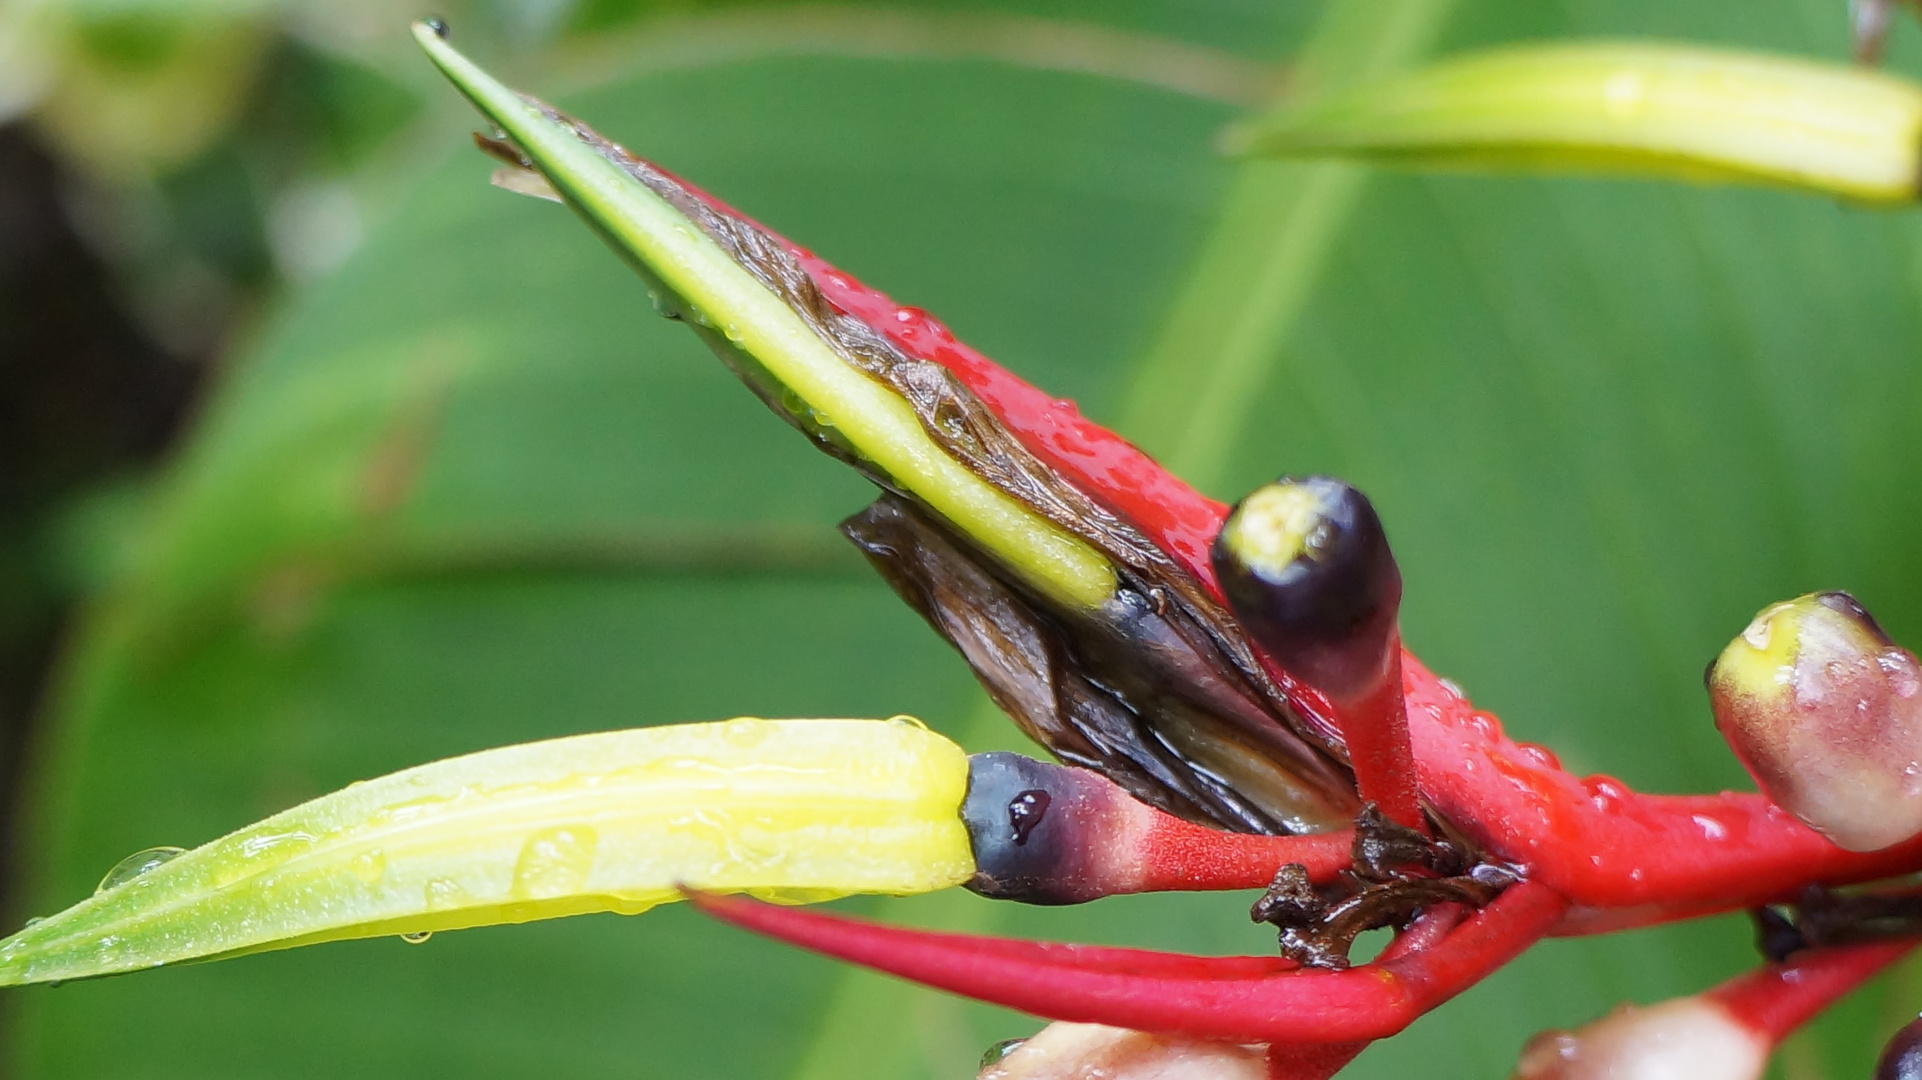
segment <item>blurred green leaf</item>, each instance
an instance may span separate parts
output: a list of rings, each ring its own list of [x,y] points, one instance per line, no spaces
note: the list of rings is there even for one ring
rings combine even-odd
[[[979,700],[964,669],[831,538],[831,523],[865,501],[864,487],[768,416],[687,334],[653,317],[640,284],[565,213],[485,187],[489,163],[463,152],[419,183],[340,273],[295,297],[244,353],[148,512],[123,574],[91,613],[43,745],[33,869],[39,911],[73,901],[122,855],[153,844],[191,844],[345,782],[450,753],[567,732],[734,715],[918,715],[972,735]],[[1855,589],[1900,639],[1922,641],[1922,570],[1909,555],[1922,504],[1914,342],[1922,338],[1922,254],[1916,222],[1776,194],[1583,181],[1366,176],[1316,257],[1299,262],[1299,305],[1256,337],[1222,395],[1224,352],[1200,342],[1178,363],[1165,403],[1219,443],[1201,481],[1226,496],[1284,471],[1336,471],[1370,491],[1403,553],[1410,643],[1526,738],[1553,744],[1573,770],[1606,770],[1658,791],[1743,783],[1707,718],[1699,667],[1765,602],[1822,586]],[[1141,360],[1218,219],[1233,173],[1207,150],[1231,109],[1136,82],[965,60],[769,57],[618,80],[560,104],[902,300],[935,310],[964,338],[1103,418],[1140,399]],[[17,1076],[391,1075],[966,1076],[980,1047],[1035,1023],[873,981],[676,912],[439,935],[422,949],[379,940],[9,995]],[[1615,1003],[1688,993],[1752,963],[1745,926],[1728,919],[1607,939],[1554,942],[1358,1062],[1356,1076],[1504,1075],[1530,1032],[1589,1020]],[[1448,8],[1428,33],[1442,51],[1532,36],[1647,33],[1830,56],[1848,48],[1840,5],[1680,7],[1624,0],[1575,9],[1494,0]],[[889,916],[1041,936],[1223,951],[1267,949],[1235,897],[1142,897],[1049,911],[947,896],[889,903]],[[1142,3],[1113,12],[1111,25],[1278,58],[1299,41],[1299,12],[1261,24]],[[1907,997],[1862,995],[1794,1047],[1800,1075],[1861,1076]]]

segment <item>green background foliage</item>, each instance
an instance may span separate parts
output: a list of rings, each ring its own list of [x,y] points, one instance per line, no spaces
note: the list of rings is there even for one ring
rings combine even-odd
[[[1915,218],[1780,193],[1581,180],[1375,174],[1340,165],[1234,165],[1209,150],[1215,132],[1270,91],[1271,65],[1300,93],[1459,48],[1535,37],[1643,35],[1846,56],[1842,0],[1524,2],[1520,0],[1082,5],[1008,2],[876,8],[578,6],[531,46],[476,13],[478,58],[904,301],[936,311],[966,340],[1132,437],[1222,498],[1282,472],[1333,471],[1369,490],[1390,526],[1408,581],[1406,636],[1420,656],[1578,772],[1604,771],[1659,792],[1745,784],[1707,719],[1700,667],[1765,602],[1818,587],[1855,589],[1900,640],[1922,641],[1922,575],[1910,544],[1921,518],[1922,238]],[[94,588],[36,750],[27,871],[37,911],[72,903],[123,854],[153,844],[193,844],[350,781],[453,753],[558,734],[732,716],[921,716],[975,750],[1017,746],[960,664],[832,534],[869,492],[761,409],[682,328],[655,318],[638,281],[565,211],[489,188],[460,105],[381,44],[367,64],[419,110],[362,163],[367,239],[338,270],[283,294],[233,353],[188,444],[151,484],[76,516],[68,541]],[[988,1042],[1033,1031],[1036,1021],[908,988],[711,925],[685,909],[444,934],[422,947],[371,940],[6,995],[11,1066],[19,1078],[225,1076],[963,1077]],[[1550,944],[1360,1060],[1355,1076],[1504,1076],[1529,1033],[1706,986],[1753,963],[1741,919]],[[1271,947],[1237,896],[1143,897],[1047,911],[946,896],[841,905],[923,925],[1228,953]],[[1922,971],[1900,970],[1791,1045],[1777,1068],[1796,1078],[1865,1076],[1881,1035],[1922,1004]],[[411,116],[361,77],[339,92]],[[1914,28],[1903,29],[1893,64],[1917,67]]]

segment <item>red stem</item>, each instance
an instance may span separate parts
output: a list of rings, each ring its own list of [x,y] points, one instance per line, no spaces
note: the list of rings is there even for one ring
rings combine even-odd
[[[1334,880],[1337,874],[1352,867],[1353,830],[1301,836],[1263,836],[1229,833],[1185,821],[1152,809],[1155,818],[1138,843],[1139,877],[1126,892],[1205,891],[1266,888],[1284,864],[1303,864],[1312,881],[1320,885]]]
[[[1355,701],[1344,704],[1336,711],[1362,800],[1375,802],[1384,814],[1400,825],[1425,832],[1429,831],[1415,782],[1418,775],[1410,740],[1400,656],[1401,650],[1398,633],[1390,646],[1392,651],[1387,671],[1377,686]]]
[[[1503,964],[1542,936],[1561,917],[1567,902],[1547,888],[1527,882],[1514,886],[1432,949],[1340,972],[1279,971],[1271,958],[1196,958],[1149,952],[1040,944],[900,928],[729,897],[689,895],[698,907],[717,918],[800,946],[949,991],[1052,1019],[1100,1023],[1139,1030],[1237,1042],[1346,1042],[1386,1037]],[[1253,974],[1249,968],[1265,966],[1267,974]]]
[[[1268,1047],[1267,1063],[1269,1080],[1324,1080],[1335,1075],[1371,1044],[1369,1040],[1341,1043],[1303,1044],[1275,1043]]]
[[[1723,983],[1703,995],[1726,1008],[1736,1019],[1774,1044],[1889,964],[1901,958],[1918,944],[1914,939],[1906,939],[1804,951],[1784,963],[1767,966]]]

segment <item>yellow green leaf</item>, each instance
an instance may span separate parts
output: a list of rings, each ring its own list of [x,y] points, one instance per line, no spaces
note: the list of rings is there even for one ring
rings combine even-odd
[[[854,893],[914,894],[958,885],[974,872],[968,837],[958,813],[969,775],[965,753],[915,720],[736,720],[581,735],[474,753],[359,782],[187,852],[157,848],[135,854],[110,871],[95,895],[0,942],[0,985],[67,980],[340,939],[431,932],[603,911],[633,914],[678,897],[681,886],[806,903]]]

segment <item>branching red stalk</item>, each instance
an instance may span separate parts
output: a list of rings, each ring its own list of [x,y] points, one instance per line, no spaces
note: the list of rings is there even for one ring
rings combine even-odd
[[[809,949],[949,991],[1047,1017],[1234,1042],[1343,1042],[1386,1037],[1505,963],[1545,934],[1562,916],[1567,902],[1550,890],[1525,881],[1513,887],[1431,949],[1340,972],[1285,970],[1270,958],[1197,958],[1172,954],[1009,941],[907,929],[729,897],[690,896],[698,907],[717,918]]]
[[[1779,964],[1771,964],[1721,984],[1702,996],[1723,1006],[1736,1020],[1774,1044],[1888,965],[1903,957],[1919,943],[1914,938],[1804,951]]]

